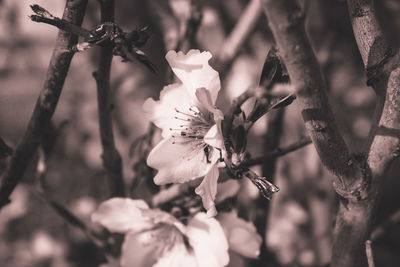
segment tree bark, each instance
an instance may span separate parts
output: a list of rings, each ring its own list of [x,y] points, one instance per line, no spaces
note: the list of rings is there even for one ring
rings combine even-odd
[[[367,71],[368,84],[373,86],[378,97],[375,124],[372,128],[363,158],[354,158],[350,153],[339,132],[329,105],[325,82],[304,28],[304,15],[296,0],[263,0],[263,4],[270,26],[285,62],[292,82],[297,88],[297,99],[307,129],[324,166],[335,175],[333,182],[335,190],[340,196],[340,204],[333,236],[333,247],[331,267],[366,266],[365,243],[370,234],[376,209],[385,175],[394,159],[399,157],[400,146],[399,142],[400,130],[400,80],[399,55],[392,50],[381,32],[375,17],[372,1],[364,0],[349,0],[348,4],[356,39]]]
[[[74,52],[70,51],[70,48],[77,43],[78,37],[76,35],[60,30],[57,39],[49,65],[45,81],[26,131],[21,141],[15,150],[10,163],[1,181],[0,188],[0,208],[9,203],[9,197],[27,169],[29,163],[36,152],[42,137],[49,124],[57,105],[69,68]],[[87,4],[87,0],[68,0],[64,10],[63,19],[80,26],[82,22]]]
[[[97,84],[99,121],[100,133],[103,150],[102,156],[104,168],[106,169],[108,183],[110,190],[112,196],[125,196],[121,156],[115,146],[111,113],[113,108],[112,105],[112,101],[113,97],[110,84],[110,78],[111,66],[113,55],[113,44],[111,42],[103,44],[100,50],[99,63],[97,72],[93,73]],[[114,0],[99,0],[101,15],[101,22],[114,22]]]

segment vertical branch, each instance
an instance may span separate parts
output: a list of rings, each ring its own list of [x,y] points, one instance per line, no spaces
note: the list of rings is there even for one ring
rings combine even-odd
[[[267,131],[264,136],[264,141],[263,148],[264,154],[265,156],[268,152],[275,151],[279,148],[279,142],[281,138],[282,132],[283,121],[284,113],[284,109],[278,109],[280,110],[275,110],[269,113],[267,117]],[[258,209],[262,211],[259,216],[256,217],[255,224],[257,228],[257,232],[263,237],[266,236],[267,225],[268,221],[268,217],[270,213],[270,201],[261,196],[257,200],[256,204]],[[274,177],[276,165],[277,158],[265,158],[262,164],[262,176],[267,177],[270,182],[274,183]],[[255,266],[264,266],[267,262],[277,264],[272,256],[270,251],[268,251],[266,243],[264,237],[262,241],[260,256],[260,260],[251,263]]]
[[[356,39],[360,54],[363,61],[367,76],[367,85],[372,86],[377,95],[377,103],[369,141],[366,145],[368,149],[373,141],[374,133],[377,129],[377,125],[383,109],[386,96],[386,91],[388,74],[391,70],[385,70],[395,54],[395,52],[389,44],[388,41],[384,35],[377,19],[374,5],[372,0],[348,0],[348,9],[352,25],[355,38]]]
[[[62,89],[66,77],[68,72],[70,63],[74,54],[68,49],[76,43],[79,36],[60,30],[57,39],[49,65],[45,81],[31,118],[28,124],[27,129],[21,141],[17,147],[13,155],[10,163],[1,181],[0,188],[0,208],[9,203],[9,196],[23,176],[30,161],[36,152],[43,134],[49,123],[56,108]],[[63,19],[77,25],[81,25],[87,4],[87,0],[67,0],[63,15]]]
[[[371,0],[348,0],[348,7],[351,21],[354,33],[365,68],[373,68],[384,62],[393,52],[382,32],[376,16],[374,8]]]
[[[371,133],[371,140],[367,159],[355,160],[350,154],[339,132],[330,109],[326,93],[326,86],[304,29],[304,17],[297,2],[293,0],[274,1],[270,0],[264,0],[264,5],[272,31],[284,57],[291,79],[299,89],[297,94],[302,114],[311,137],[323,164],[336,175],[334,182],[336,192],[341,195],[340,204],[333,236],[333,248],[331,266],[367,266],[367,261],[364,246],[369,236],[376,212],[377,203],[385,175],[394,159],[398,158],[400,154],[400,56],[393,52],[381,32],[376,20],[373,7],[373,1],[365,0],[348,0],[353,28],[367,72],[368,84],[373,86],[380,100],[377,108],[379,120]]]
[[[381,184],[386,172],[393,161],[400,156],[400,55],[398,51],[393,51],[381,30],[376,17],[374,6],[372,0],[348,0],[348,6],[354,32],[362,59],[363,59],[369,82],[373,87],[379,98],[377,118],[376,125],[374,125],[371,136],[371,143],[369,148],[368,163],[373,175],[373,182],[377,184]]]
[[[113,56],[113,43],[105,43],[100,49],[98,70],[93,75],[97,84],[99,121],[101,141],[102,142],[103,150],[102,158],[104,167],[106,171],[109,185],[112,196],[125,196],[122,168],[122,160],[120,155],[115,146],[113,131],[111,114],[112,110],[112,94],[110,84],[110,80],[111,64]],[[114,22],[114,0],[99,0],[101,15],[101,22]]]
[[[366,69],[368,80],[368,84],[372,86],[377,94],[378,98],[377,110],[376,114],[377,119],[371,130],[367,162],[372,174],[372,178],[371,183],[373,186],[370,193],[371,202],[370,207],[371,218],[366,218],[372,221],[373,216],[385,181],[385,177],[393,161],[400,156],[400,56],[399,51],[394,51],[390,46],[380,27],[376,17],[373,0],[348,0],[349,11],[355,37],[357,41],[358,47]]]

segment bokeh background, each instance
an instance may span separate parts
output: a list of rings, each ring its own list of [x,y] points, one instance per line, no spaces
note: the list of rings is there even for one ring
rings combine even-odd
[[[149,26],[153,34],[143,49],[158,69],[158,74],[154,75],[138,62],[123,63],[116,56],[112,64],[113,116],[116,145],[122,157],[126,187],[131,197],[149,200],[152,192],[133,167],[140,157],[139,152],[130,151],[132,142],[149,130],[149,122],[144,119],[141,107],[147,97],[157,98],[162,87],[171,81],[171,73],[164,58],[165,53],[170,49],[180,49],[186,51],[190,48],[210,51],[214,56],[211,64],[221,73],[222,89],[218,104],[222,110],[226,110],[231,100],[249,87],[257,85],[265,58],[273,43],[273,37],[257,1],[237,0],[195,1],[191,9],[189,0],[150,1],[132,0],[117,0],[116,5],[116,23],[126,31]],[[327,172],[322,166],[314,149],[311,145],[278,159],[275,166],[255,166],[257,173],[269,168],[275,169],[273,180],[282,189],[270,203],[262,199],[253,185],[244,180],[238,195],[237,206],[242,217],[255,221],[257,228],[264,232],[268,249],[263,251],[263,262],[245,260],[236,255],[231,256],[231,266],[323,266],[330,261],[331,231],[337,202]],[[46,176],[40,181],[47,197],[63,205],[84,222],[90,223],[90,215],[100,202],[110,197],[101,158],[102,149],[99,135],[97,109],[96,86],[92,74],[97,68],[99,49],[94,48],[74,56],[53,121],[57,133],[51,155],[46,162]],[[65,4],[63,0],[44,1],[25,1],[0,0],[0,135],[10,147],[15,148],[24,132],[43,83],[58,31],[55,27],[30,21],[30,4],[39,4],[57,16],[61,16]],[[356,154],[361,153],[371,125],[376,94],[366,84],[366,78],[347,14],[346,2],[338,0],[305,0],[301,3],[307,11],[307,30],[328,85],[331,104],[341,130],[351,150]],[[104,256],[80,230],[70,225],[51,208],[36,192],[38,154],[23,179],[12,195],[12,203],[0,211],[0,266],[20,267],[31,266],[97,266],[104,261]],[[376,223],[385,227],[373,243],[377,266],[397,266],[400,261],[400,240],[399,219],[390,219],[400,206],[400,169],[398,161],[391,170]],[[268,115],[260,119],[252,130],[248,139],[248,149],[253,156],[260,156],[268,150],[268,132],[279,131],[278,146],[291,144],[306,134],[295,102],[282,112]],[[394,0],[376,1],[378,14],[382,27],[395,47],[400,43],[400,16],[400,2]],[[99,23],[99,9],[97,1],[90,0],[83,25],[90,29]],[[188,21],[193,17],[200,23],[193,38],[187,38]],[[269,117],[281,116],[282,125],[277,129],[268,123]],[[137,186],[131,191],[131,183]]]

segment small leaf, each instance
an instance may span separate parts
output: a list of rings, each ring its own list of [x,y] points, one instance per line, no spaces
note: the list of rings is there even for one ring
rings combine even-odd
[[[263,66],[259,84],[261,87],[265,87],[267,88],[272,81],[274,77],[279,72],[280,62],[279,58],[277,55],[277,50],[273,45],[269,51]]]
[[[31,9],[37,14],[42,17],[49,19],[53,19],[55,17],[52,14],[42,7],[36,4],[32,5],[30,5]]]
[[[134,46],[138,47],[142,47],[147,41],[150,37],[150,31],[148,26],[145,27],[139,30],[134,30],[125,36],[127,40],[132,42]]]
[[[293,94],[290,94],[270,107],[269,110],[274,109],[282,108],[287,106],[291,104],[296,98],[297,97]]]
[[[271,90],[274,85],[278,83],[286,83],[290,82],[289,76],[286,73],[284,65],[279,56],[276,48],[272,47],[268,53],[265,61],[260,79],[259,86],[268,89],[266,90]]]
[[[265,114],[272,110],[272,109],[276,109],[283,108],[291,104],[296,98],[295,94],[290,94],[276,103],[272,105],[267,104],[263,103],[258,103],[258,104],[250,115],[247,119],[247,121],[255,122],[256,121]]]
[[[273,193],[279,192],[279,188],[267,180],[266,177],[258,176],[257,174],[250,170],[248,170],[246,174],[244,174],[253,184],[257,186],[264,198],[271,200]]]
[[[232,130],[232,139],[234,151],[239,154],[243,153],[245,151],[247,143],[246,132],[246,131],[243,125],[240,125],[238,126]]]

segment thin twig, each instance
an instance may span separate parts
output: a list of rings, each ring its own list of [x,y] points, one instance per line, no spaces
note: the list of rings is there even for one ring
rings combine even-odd
[[[158,25],[160,30],[163,34],[164,44],[166,51],[173,50],[178,46],[179,40],[179,21],[175,18],[171,9],[168,1],[149,0],[149,9]]]
[[[41,140],[42,135],[50,121],[57,105],[66,76],[68,72],[70,63],[74,54],[68,49],[77,43],[77,36],[73,34],[63,31],[59,31],[55,47],[51,58],[43,88],[42,89],[26,131],[20,143],[17,147],[13,155],[10,163],[1,181],[0,190],[0,208],[10,202],[9,197],[24,174],[27,167],[30,161],[36,152]],[[64,10],[63,19],[77,25],[81,25],[87,4],[87,0],[68,0]]]
[[[263,161],[260,163],[262,167],[262,175],[269,178],[273,184],[275,181],[276,157],[266,159],[264,156],[272,151],[277,151],[282,134],[282,129],[285,109],[281,109],[271,113],[263,120],[266,120],[267,126],[267,130],[263,137]],[[264,63],[260,79],[259,86],[263,87],[265,92],[270,92],[276,80],[281,78],[277,76],[282,76],[282,67],[275,47],[272,47],[268,53]],[[254,223],[257,229],[257,231],[261,236],[265,236],[268,225],[268,217],[270,213],[270,208],[271,202],[260,196],[255,202],[258,211],[255,216]],[[267,247],[265,237],[262,240],[260,255],[259,259],[251,265],[258,266],[262,266],[269,262]],[[265,98],[267,103],[271,104],[271,96]],[[256,120],[260,118],[261,113],[259,116],[255,116]]]
[[[306,137],[296,142],[285,147],[279,148],[276,149],[270,152],[267,152],[263,155],[265,156],[253,158],[244,163],[246,166],[250,167],[255,165],[262,164],[266,161],[280,157],[297,150],[303,147],[312,143],[312,140],[308,137]]]
[[[368,262],[368,266],[371,267],[375,267],[374,259],[373,255],[372,244],[371,240],[367,240],[365,244],[366,248],[366,253]]]
[[[222,44],[221,48],[218,53],[217,58],[219,68],[222,72],[228,64],[237,56],[238,51],[254,28],[262,13],[262,9],[261,7],[260,0],[251,0],[243,12],[239,19],[234,28],[229,35]]]
[[[100,59],[97,72],[93,74],[97,84],[99,121],[101,141],[102,142],[103,150],[102,158],[104,167],[107,173],[108,182],[112,196],[125,196],[121,157],[115,145],[112,123],[112,118],[111,114],[112,110],[112,94],[110,84],[110,78],[111,64],[113,56],[113,45],[110,43],[105,43],[100,49]],[[114,0],[99,0],[101,12],[101,22],[114,22]]]

